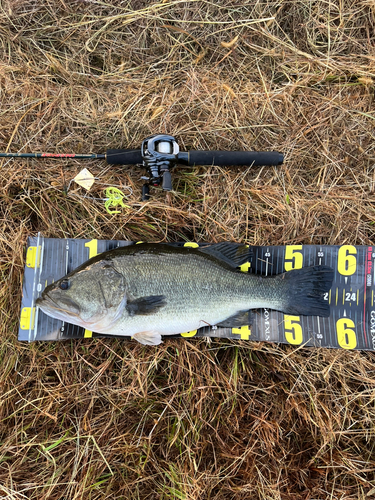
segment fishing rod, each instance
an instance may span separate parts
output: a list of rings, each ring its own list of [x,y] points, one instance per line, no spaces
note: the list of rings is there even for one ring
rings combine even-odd
[[[109,149],[105,154],[43,153],[0,153],[0,158],[68,158],[92,160],[106,160],[107,164],[128,165],[141,165],[146,171],[148,175],[140,177],[145,181],[142,190],[142,201],[148,200],[150,185],[155,186],[162,185],[163,190],[172,191],[172,181],[170,169],[178,164],[187,166],[206,165],[224,166],[228,165],[239,166],[272,166],[281,165],[284,160],[283,154],[275,151],[265,152],[243,151],[201,151],[191,150],[187,152],[181,152],[174,136],[163,134],[155,134],[144,139],[140,149]]]

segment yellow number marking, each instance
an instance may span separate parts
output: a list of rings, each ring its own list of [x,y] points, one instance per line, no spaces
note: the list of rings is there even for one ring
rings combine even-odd
[[[196,335],[197,331],[198,330],[194,330],[192,331],[181,333],[181,336],[185,338],[194,337]]]
[[[97,255],[98,254],[97,247],[97,241],[98,240],[94,239],[86,243],[85,244],[85,248],[86,246],[89,250],[89,259]],[[85,329],[84,334],[84,338],[91,338],[93,332],[89,330]]]
[[[250,340],[249,339],[251,335],[251,330],[248,325],[244,325],[246,326],[242,326],[239,328],[232,328],[232,333],[235,334],[239,334],[241,338],[241,339],[248,340]]]
[[[300,345],[303,341],[303,336],[302,327],[299,322],[300,320],[300,316],[284,315],[284,327],[286,340],[291,344],[296,345]]]
[[[285,261],[284,265],[285,271],[289,271],[293,269],[298,269],[302,268],[303,264],[303,255],[300,250],[302,250],[303,245],[287,245],[285,249]]]
[[[250,262],[246,262],[240,266],[240,270],[243,272],[248,272],[251,266],[251,263]]]
[[[21,312],[20,324],[20,328],[23,330],[27,330],[31,328],[33,331],[35,324],[35,307],[31,309],[30,307],[24,307]]]
[[[86,243],[85,244],[85,248],[86,246],[89,250],[89,259],[97,255],[98,251],[97,250],[97,241],[98,240],[94,239]]]
[[[197,243],[193,242],[188,242],[184,244],[184,247],[189,247],[196,248],[200,246]]]
[[[38,267],[40,266],[41,252],[41,246],[35,247],[37,246],[31,246],[27,248],[26,261],[26,266],[29,267],[33,268]],[[38,262],[36,262],[37,256],[38,253]]]
[[[338,259],[337,268],[339,273],[344,276],[349,276],[353,275],[356,271],[357,259],[356,260],[357,251],[355,247],[351,245],[344,245],[339,248],[338,253]]]
[[[357,346],[357,342],[355,330],[355,323],[349,318],[340,318],[336,323],[336,330],[338,342],[340,346],[345,349],[353,349]]]

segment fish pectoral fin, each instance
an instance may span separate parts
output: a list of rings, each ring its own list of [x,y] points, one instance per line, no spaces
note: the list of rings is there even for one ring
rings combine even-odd
[[[161,336],[161,334],[155,331],[142,331],[144,332],[139,332],[134,335],[133,334],[133,338],[143,345],[158,345],[162,343]]]
[[[139,315],[149,315],[153,314],[166,305],[165,296],[161,295],[153,296],[141,297],[127,302],[126,309],[130,316]]]
[[[223,242],[221,243],[213,244],[206,247],[197,248],[200,252],[208,254],[226,263],[231,267],[235,268],[240,266],[249,260],[251,255],[251,251],[246,245],[234,243]]]
[[[250,325],[253,323],[253,313],[250,311],[240,311],[235,314],[229,317],[223,321],[219,323],[217,323],[217,326],[224,327],[232,328],[236,328],[241,326]]]

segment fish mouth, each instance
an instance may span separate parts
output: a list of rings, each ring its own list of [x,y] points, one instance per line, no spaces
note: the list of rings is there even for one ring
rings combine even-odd
[[[58,302],[47,293],[45,293],[35,301],[36,306],[40,308],[44,313],[52,317],[65,321],[69,321],[70,318],[79,320],[80,309],[78,305],[73,301],[67,297],[59,298]]]

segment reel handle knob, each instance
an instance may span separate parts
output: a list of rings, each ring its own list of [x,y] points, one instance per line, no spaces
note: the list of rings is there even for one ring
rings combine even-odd
[[[165,170],[167,171],[164,171],[163,176],[162,187],[164,191],[171,191],[172,189],[172,182],[171,173],[169,170]]]
[[[145,183],[142,188],[142,201],[148,201],[150,198],[149,191],[150,193],[149,185]]]

